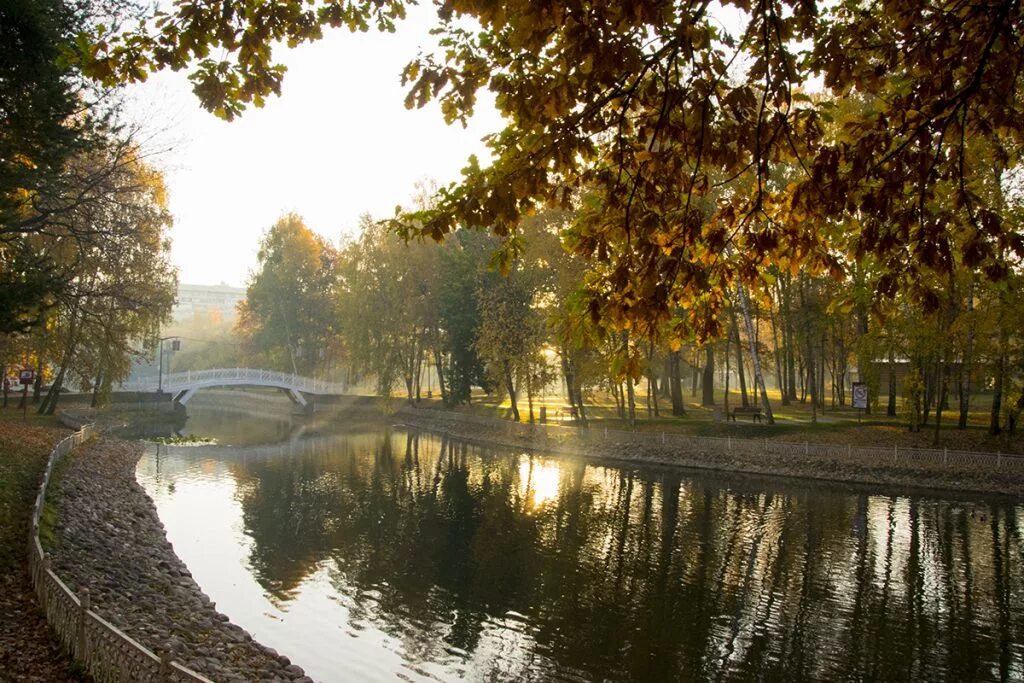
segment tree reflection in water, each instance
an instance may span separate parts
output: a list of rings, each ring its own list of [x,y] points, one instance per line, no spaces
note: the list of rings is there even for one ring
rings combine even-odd
[[[348,630],[377,629],[394,638],[410,671],[442,670],[445,677],[491,680],[715,680],[745,678],[781,680],[1019,680],[1024,677],[1024,605],[1019,506],[1001,502],[960,502],[933,497],[873,495],[824,485],[691,475],[675,469],[600,466],[579,461],[480,448],[433,435],[384,429],[336,436],[278,457],[244,458],[227,448],[222,457],[236,483],[255,578],[276,603],[287,604],[314,573],[348,609]]]

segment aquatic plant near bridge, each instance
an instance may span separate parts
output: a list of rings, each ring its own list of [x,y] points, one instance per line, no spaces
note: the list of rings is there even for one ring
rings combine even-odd
[[[155,437],[144,439],[147,441],[160,444],[180,446],[186,446],[217,445],[217,440],[213,438],[204,437],[193,435],[178,435],[180,436]]]

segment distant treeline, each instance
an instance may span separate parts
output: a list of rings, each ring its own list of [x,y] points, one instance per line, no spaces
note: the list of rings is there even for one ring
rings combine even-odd
[[[634,422],[639,411],[685,415],[686,395],[700,396],[703,405],[760,406],[770,420],[773,401],[806,403],[814,411],[851,405],[850,382],[866,382],[871,400],[866,412],[902,410],[913,429],[942,419],[942,411],[952,411],[961,427],[966,426],[973,396],[991,394],[990,430],[998,434],[1020,414],[1024,359],[1022,277],[1016,272],[996,284],[963,267],[946,284],[946,301],[934,308],[901,295],[879,301],[862,264],[851,263],[845,277],[767,266],[760,291],[734,287],[713,293],[724,298],[718,338],[679,335],[698,300],[642,331],[596,313],[594,283],[607,281],[599,265],[570,254],[563,243],[571,237],[571,213],[547,210],[529,218],[513,239],[501,239],[483,231],[457,230],[442,242],[402,240],[384,223],[364,218],[360,238],[336,248],[307,228],[296,214],[283,217],[266,233],[235,331],[242,337],[238,362],[356,382],[372,379],[383,397],[401,389],[411,402],[424,397],[427,367],[445,404],[468,403],[474,386],[509,398],[515,420],[525,406],[531,419],[541,389],[560,380],[570,407],[585,421],[593,398],[613,396],[621,416]],[[778,389],[778,398],[768,401],[767,387]]]

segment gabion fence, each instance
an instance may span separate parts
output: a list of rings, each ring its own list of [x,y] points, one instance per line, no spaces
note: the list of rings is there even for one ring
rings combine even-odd
[[[168,653],[158,656],[104,619],[91,609],[89,594],[85,590],[78,596],[52,571],[49,558],[44,551],[39,538],[39,525],[45,505],[47,489],[56,465],[66,454],[96,434],[92,425],[85,425],[77,432],[61,441],[51,452],[33,510],[29,545],[29,568],[36,595],[49,623],[66,649],[96,681],[117,683],[159,681],[212,683],[209,679],[173,661]]]

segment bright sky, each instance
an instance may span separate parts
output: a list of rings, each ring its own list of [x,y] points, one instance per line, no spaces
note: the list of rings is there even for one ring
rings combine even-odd
[[[446,126],[437,106],[406,111],[400,77],[403,66],[432,38],[428,34],[431,5],[414,9],[396,34],[329,32],[321,42],[275,53],[288,67],[280,98],[270,98],[263,109],[249,108],[241,118],[227,124],[200,108],[184,73],[159,73],[129,91],[132,102],[131,114],[157,133],[151,147],[174,146],[156,160],[165,173],[174,217],[172,257],[184,283],[244,285],[249,271],[255,268],[258,241],[279,216],[292,210],[302,215],[310,227],[335,243],[343,234],[355,235],[360,214],[389,217],[397,204],[409,205],[417,181],[431,177],[442,183],[456,180],[470,153],[488,158],[480,138],[499,129],[501,121],[489,100],[481,103],[470,127]]]

